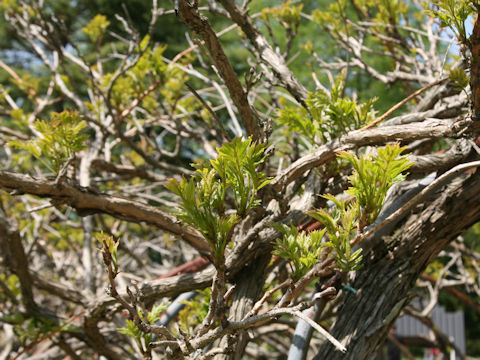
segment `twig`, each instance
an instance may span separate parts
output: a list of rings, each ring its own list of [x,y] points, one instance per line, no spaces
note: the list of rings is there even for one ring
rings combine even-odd
[[[285,311],[285,313],[289,313],[292,315],[296,316],[306,322],[316,330],[328,340],[340,351],[344,353],[346,353],[347,349],[337,340],[327,331],[311,319],[299,311]]]
[[[137,106],[150,94],[154,91],[162,84],[164,80],[163,79],[159,79],[151,85],[139,95],[137,96],[125,110],[124,109],[119,117],[124,118],[130,114],[133,109]]]
[[[388,339],[396,346],[411,360],[415,360],[415,358],[405,345],[404,345],[397,339],[396,339],[394,335],[390,334],[388,334]]]
[[[191,344],[194,349],[202,348],[218,338],[234,332],[240,329],[245,330],[252,327],[260,325],[268,321],[281,315],[293,315],[305,321],[321,334],[334,345],[336,349],[344,353],[348,350],[343,345],[318,324],[304,315],[300,310],[305,309],[305,303],[295,308],[282,308],[274,309],[262,314],[248,317],[241,321],[230,321],[226,327],[219,326],[201,337],[196,339],[192,340]]]
[[[292,285],[292,281],[291,279],[287,279],[287,280],[271,289],[266,292],[261,299],[257,302],[246,316],[247,317],[252,316],[258,314],[258,312],[261,308],[261,307],[272,295],[272,294],[281,289],[287,286],[291,286]]]
[[[394,112],[401,107],[407,103],[411,100],[427,90],[448,80],[448,77],[436,81],[416,91],[392,107],[386,112],[384,114],[365,126],[359,129],[362,130],[368,129],[376,125],[384,120]]]
[[[285,59],[274,51],[263,34],[254,26],[252,19],[248,16],[248,12],[241,9],[235,1],[231,0],[219,0],[227,11],[228,11],[233,21],[238,24],[257,51],[261,60],[272,69],[276,76],[281,82],[284,87],[290,92],[299,103],[306,107],[305,101],[307,98],[307,91],[299,82],[295,76],[285,63]]]
[[[288,357],[289,360],[305,360],[307,356],[310,342],[313,331],[312,325],[302,320],[299,320],[296,326],[292,342],[290,346]],[[313,294],[311,298],[310,305],[315,305],[303,312],[309,318],[316,322],[318,321],[324,309],[326,304],[331,298],[331,296],[336,295],[337,291],[335,287],[329,287],[323,291]]]
[[[188,82],[185,82],[186,87],[190,90],[195,97],[201,102],[214,118],[221,131],[222,137],[228,141],[230,141],[231,140],[224,127],[217,115],[209,105],[197,92]]]

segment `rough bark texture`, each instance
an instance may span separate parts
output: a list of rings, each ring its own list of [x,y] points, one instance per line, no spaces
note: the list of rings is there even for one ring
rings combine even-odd
[[[238,321],[242,320],[251,309],[262,293],[263,287],[265,280],[265,270],[269,262],[270,258],[269,254],[262,253],[243,271],[238,274],[234,280],[236,288],[235,294],[232,303],[232,311],[234,308],[233,319],[231,320]],[[222,356],[218,359],[240,360],[244,354],[244,350],[248,342],[249,338],[248,334],[244,332],[240,334],[239,339],[235,346],[234,354],[230,356]]]
[[[471,61],[471,73],[470,84],[472,91],[472,99],[473,119],[477,121],[480,120],[480,17],[477,17],[472,34],[469,39],[469,44],[470,50],[472,54]]]
[[[14,225],[9,222],[2,208],[0,206],[0,248],[3,254],[0,258],[1,259],[14,270],[19,279],[22,298],[25,308],[29,314],[34,314],[39,310],[34,299],[33,286],[32,288],[33,282],[31,276],[28,270],[28,260],[22,242],[20,234]]]
[[[275,186],[277,190],[297,179],[308,170],[319,166],[331,160],[336,157],[338,152],[351,150],[363,146],[379,145],[394,141],[410,141],[428,138],[433,139],[447,137],[456,137],[469,123],[466,121],[458,121],[433,119],[424,121],[420,123],[413,123],[406,125],[390,126],[361,130],[352,131],[345,135],[339,137],[319,147],[314,151],[300,158],[284,170],[275,180]]]
[[[342,306],[339,311],[339,316],[331,333],[348,348],[347,355],[337,352],[328,342],[323,345],[315,359],[371,359],[382,344],[389,330],[402,309],[411,298],[409,291],[414,287],[416,280],[431,260],[452,240],[480,219],[480,176],[476,173],[472,175],[464,175],[436,194],[431,201],[426,201],[424,207],[419,212],[412,214],[402,226],[390,237],[386,237],[372,249],[364,267],[357,274],[352,286],[358,291],[356,295],[348,293]]]

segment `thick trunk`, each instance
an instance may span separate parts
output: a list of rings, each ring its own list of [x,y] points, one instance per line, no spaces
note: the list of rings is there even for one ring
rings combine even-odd
[[[332,331],[333,335],[347,347],[347,355],[337,351],[327,342],[322,346],[315,358],[332,360],[341,359],[372,359],[382,344],[387,334],[401,310],[411,299],[409,292],[415,285],[417,279],[428,264],[448,243],[474,223],[480,220],[480,175],[474,174],[457,179],[444,189],[425,201],[423,207],[412,214],[392,236],[386,237],[371,250],[362,270],[358,271],[352,285],[357,290],[357,294],[347,293],[344,303],[339,310],[339,314]]]
[[[242,320],[246,314],[250,311],[257,300],[262,293],[265,280],[265,271],[270,259],[269,250],[267,254],[263,253],[259,254],[252,263],[237,275],[234,280],[235,285],[235,289],[231,307],[233,313],[230,314],[229,320],[238,321]],[[231,348],[232,352],[230,355],[221,355],[216,357],[216,360],[241,360],[245,348],[249,340],[248,334],[244,332],[239,334],[237,341]],[[221,343],[223,347],[229,346],[227,339]]]

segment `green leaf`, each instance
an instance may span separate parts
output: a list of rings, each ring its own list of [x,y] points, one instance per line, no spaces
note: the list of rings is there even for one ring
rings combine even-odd
[[[309,113],[302,107],[286,107],[278,112],[277,117],[277,121],[281,124],[288,127],[291,131],[296,131],[309,141],[307,147],[319,142],[325,142],[355,129],[362,127],[375,119],[375,112],[373,108],[376,98],[371,99],[367,102],[361,103],[344,96],[345,78],[346,74],[343,70],[332,85],[330,93],[320,90],[314,93],[309,93],[307,102]]]
[[[104,15],[97,14],[86,26],[81,29],[84,31],[94,43],[100,40],[103,36],[110,23]]]
[[[338,199],[331,195],[322,196],[332,202],[333,206],[329,210],[319,209],[307,213],[325,226],[329,240],[322,244],[323,247],[329,247],[333,249],[337,265],[342,271],[353,271],[360,268],[362,260],[361,248],[352,253],[350,242],[355,235],[358,229],[362,229],[375,220],[383,205],[387,191],[395,183],[401,181],[405,178],[403,172],[409,168],[412,164],[407,157],[400,155],[404,149],[396,144],[377,149],[377,154],[373,156],[363,156],[359,158],[354,154],[345,152],[341,153],[340,157],[350,163],[354,170],[349,178],[351,186],[346,192],[354,196],[354,200],[348,202]]]
[[[135,339],[139,339],[141,335],[141,332],[132,320],[126,320],[126,326],[121,328],[118,328],[117,331],[122,334],[126,335]]]
[[[11,146],[20,149],[26,150],[45,165],[51,172],[57,174],[64,164],[70,157],[75,152],[82,150],[86,148],[84,144],[89,135],[81,131],[88,125],[81,118],[77,112],[64,111],[60,113],[52,113],[50,123],[38,119],[34,124],[34,128],[41,134],[37,139],[24,142],[13,140],[8,142]]]
[[[183,221],[199,230],[207,241],[218,264],[222,262],[225,248],[230,238],[233,227],[250,211],[260,204],[260,200],[256,199],[258,191],[272,181],[263,172],[258,170],[259,165],[265,161],[265,144],[253,144],[251,138],[244,140],[236,138],[230,142],[217,149],[218,155],[216,159],[210,160],[210,164],[206,163],[196,165],[197,169],[194,176],[188,180],[184,178],[179,182],[172,178],[165,187],[180,197],[180,211],[177,215]],[[226,210],[225,201],[227,194],[233,196],[235,214],[225,214]]]
[[[147,316],[148,321],[150,324],[154,324],[160,319],[161,315],[161,313],[167,310],[168,306],[168,304],[164,303],[159,303],[161,304],[157,304],[153,305]]]
[[[426,11],[430,16],[436,17],[440,20],[443,27],[449,27],[453,32],[459,41],[463,43],[467,43],[467,35],[465,23],[470,15],[476,14],[476,9],[472,0],[437,0],[432,2],[433,8]]]
[[[353,174],[349,177],[351,185],[347,192],[357,198],[359,206],[363,213],[359,216],[365,216],[368,224],[373,223],[382,208],[388,189],[395,183],[401,181],[406,177],[402,173],[412,166],[412,164],[407,157],[400,155],[404,149],[397,144],[393,144],[382,148],[378,148],[376,156],[366,156],[359,158],[354,154],[343,152],[339,156],[350,163],[354,169]]]
[[[286,224],[271,224],[271,226],[280,231],[283,235],[281,239],[277,239],[274,249],[274,254],[289,261],[293,271],[292,277],[297,280],[306,274],[315,264],[317,262],[324,245],[322,243],[325,232],[325,229],[321,230],[316,230],[309,233],[299,233],[295,226],[292,223],[289,228]]]

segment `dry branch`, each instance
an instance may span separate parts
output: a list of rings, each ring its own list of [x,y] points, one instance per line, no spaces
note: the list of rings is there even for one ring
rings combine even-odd
[[[155,207],[131,200],[98,192],[90,188],[86,188],[73,184],[64,183],[56,184],[54,180],[42,179],[35,179],[27,175],[13,173],[6,171],[0,171],[0,187],[15,194],[28,194],[43,197],[50,197],[55,204],[63,204],[68,205],[76,209],[81,216],[85,216],[97,213],[105,213],[124,220],[135,222],[144,222],[179,236],[200,252],[204,253],[208,252],[208,246],[202,236],[197,233],[194,229],[184,226],[173,216],[162,211]]]
[[[203,38],[212,58],[215,66],[219,72],[229,91],[233,102],[241,115],[248,135],[252,135],[254,139],[259,139],[259,129],[256,118],[252,110],[248,101],[247,96],[239,79],[223,50],[217,36],[211,27],[207,18],[199,14],[195,6],[190,4],[185,0],[179,0],[178,13],[182,20],[190,29],[198,34]]]
[[[389,142],[398,141],[411,141],[421,139],[434,139],[448,137],[455,137],[459,135],[461,129],[465,126],[465,122],[457,122],[454,120],[442,120],[434,119],[418,123],[414,123],[398,126],[388,126],[363,130],[352,131],[321,146],[313,152],[302,157],[293,163],[278,176],[275,181],[275,189],[279,190],[301,176],[306,172],[335,158],[338,152],[350,150],[363,146],[381,145]]]
[[[268,42],[265,37],[253,24],[252,18],[248,14],[248,12],[239,8],[235,1],[231,0],[220,0],[222,4],[231,16],[232,20],[238,24],[249,40],[253,45],[258,53],[260,58],[275,74],[282,84],[294,97],[299,103],[305,106],[305,101],[307,97],[307,91],[298,81],[286,64],[285,59],[275,52]]]

